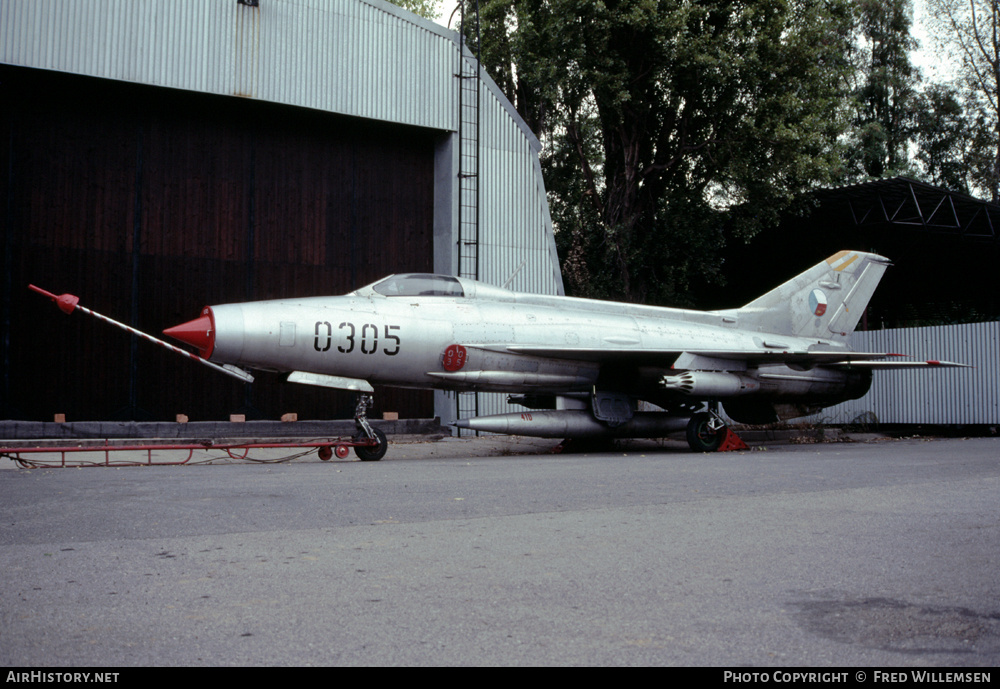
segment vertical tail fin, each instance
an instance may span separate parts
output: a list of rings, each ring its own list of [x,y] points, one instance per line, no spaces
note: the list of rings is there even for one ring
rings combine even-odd
[[[856,251],[841,251],[739,309],[738,314],[741,322],[761,331],[812,338],[844,340],[854,329],[890,262],[885,258],[875,254]]]

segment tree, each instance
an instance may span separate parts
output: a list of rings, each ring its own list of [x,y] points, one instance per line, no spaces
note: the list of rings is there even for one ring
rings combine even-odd
[[[916,157],[925,172],[926,180],[936,185],[965,194],[971,194],[973,173],[974,132],[966,118],[959,94],[954,88],[946,85],[933,84],[927,88],[921,96],[916,121],[916,138],[917,150]]]
[[[943,54],[958,56],[958,82],[975,146],[971,154],[976,169],[972,192],[989,197],[994,202],[1000,202],[1000,8],[995,0],[928,0],[929,9],[937,28],[938,50]]]
[[[841,164],[837,141],[846,124],[845,93],[851,30],[850,3],[846,0],[763,0],[751,3],[720,0],[481,0],[485,65],[544,143],[543,166],[568,289],[578,294],[660,303],[687,302],[692,281],[717,279],[719,272],[718,252],[726,235],[744,239],[773,223],[801,191],[830,181]]]
[[[859,45],[856,74],[859,80],[855,95],[857,109],[852,131],[851,177],[887,177],[910,172],[908,145],[913,138],[919,76],[909,57],[910,52],[918,47],[911,33],[911,0],[859,0],[856,4]]]

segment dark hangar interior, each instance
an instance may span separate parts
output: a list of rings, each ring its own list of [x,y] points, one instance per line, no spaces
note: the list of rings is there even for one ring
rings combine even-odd
[[[302,418],[350,418],[354,410],[353,394],[284,383],[282,375],[262,373],[252,386],[231,380],[80,314],[65,316],[26,288],[30,282],[55,293],[76,293],[84,306],[155,335],[165,326],[191,320],[204,305],[274,298],[343,293],[401,269],[433,271],[433,184],[435,131],[262,102],[0,64],[0,189],[4,190],[2,342],[3,373],[0,418],[51,421],[54,411],[76,420],[172,420],[180,412],[195,420],[215,420],[222,409],[271,420],[293,410]],[[379,407],[412,419],[434,416],[431,392],[388,389],[379,391]],[[51,390],[61,391],[54,409]]]

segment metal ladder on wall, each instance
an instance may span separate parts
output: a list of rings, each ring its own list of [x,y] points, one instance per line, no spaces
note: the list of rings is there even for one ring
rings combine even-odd
[[[479,257],[480,101],[480,29],[478,0],[474,0],[474,9],[471,17],[467,17],[466,5],[469,0],[461,0],[460,5],[459,49],[457,77],[459,88],[459,163],[458,176],[459,186],[458,221],[458,276],[479,280]],[[457,418],[461,419],[479,416],[479,394],[474,392],[460,392],[456,394]]]

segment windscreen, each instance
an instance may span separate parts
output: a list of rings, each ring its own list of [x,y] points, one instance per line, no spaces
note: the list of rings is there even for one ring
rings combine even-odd
[[[464,297],[464,291],[459,281],[455,277],[433,274],[402,274],[391,276],[371,287],[376,293],[386,296],[427,296]]]

